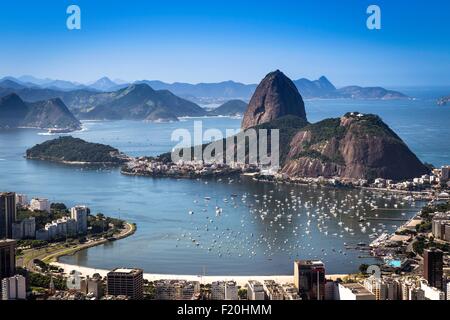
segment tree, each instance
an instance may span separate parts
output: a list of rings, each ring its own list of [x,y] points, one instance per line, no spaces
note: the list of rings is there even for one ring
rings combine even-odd
[[[367,270],[369,266],[368,264],[364,264],[364,263],[360,265],[359,268],[360,273],[364,274],[367,273]]]
[[[247,299],[247,289],[243,288],[240,288],[238,291],[238,295],[241,300]]]

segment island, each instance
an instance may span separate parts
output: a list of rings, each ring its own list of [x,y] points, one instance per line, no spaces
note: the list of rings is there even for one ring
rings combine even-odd
[[[32,159],[43,160],[63,163],[68,164],[99,165],[108,165],[119,166],[128,161],[130,159],[117,149],[110,146],[97,143],[93,143],[87,142],[81,139],[70,136],[65,136],[55,139],[46,141],[31,148],[26,151],[26,159]]]

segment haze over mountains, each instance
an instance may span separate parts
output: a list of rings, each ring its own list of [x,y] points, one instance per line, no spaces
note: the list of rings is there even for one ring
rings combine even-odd
[[[233,81],[227,81],[215,83],[204,83],[192,84],[179,82],[171,83],[167,83],[157,80],[140,80],[133,82],[139,84],[145,83],[155,90],[169,90],[174,94],[199,104],[222,103],[232,99],[240,99],[246,101],[250,99],[256,89],[257,84],[245,84]],[[321,98],[320,99],[338,98],[361,99],[399,99],[408,98],[400,92],[385,89],[380,87],[370,87],[348,86],[340,88],[336,88],[324,75],[316,80],[310,80],[303,78],[293,81],[305,99]],[[24,88],[43,89],[50,89],[58,91],[64,91],[83,90],[101,92],[115,91],[126,87],[133,83],[125,83],[121,81],[113,81],[107,77],[103,77],[96,81],[88,84],[83,84],[63,80],[41,79],[30,76],[23,76],[18,78],[10,77],[6,77],[0,80],[0,87],[11,87],[11,83],[7,84],[3,81],[9,80]]]
[[[197,84],[179,83],[170,84],[159,81],[152,81],[144,80],[131,83],[119,83],[105,77],[88,84],[82,84],[63,80],[41,79],[30,76],[23,76],[18,78],[6,77],[0,80],[0,97],[15,94],[28,104],[38,102],[42,105],[44,101],[60,102],[66,107],[79,119],[108,120],[118,120],[177,121],[179,117],[194,116],[242,115],[247,108],[246,103],[251,96],[257,97],[257,85],[251,84],[244,84],[232,81],[216,83],[201,83]],[[294,81],[288,80],[290,89],[299,90],[304,97],[311,98],[392,99],[401,99],[407,96],[395,91],[390,91],[383,88],[367,88],[351,86],[338,89],[325,77],[312,81],[304,78]],[[211,111],[202,108],[196,103],[224,103],[221,107]],[[37,126],[46,125],[43,116],[35,114],[37,118],[35,122],[27,120]],[[52,122],[47,125],[66,127],[66,122],[58,123]],[[265,113],[264,117],[277,118],[276,114],[269,116]],[[47,109],[40,107],[41,113],[45,113]],[[294,106],[298,103],[291,101]],[[286,96],[280,93],[279,97]],[[276,91],[270,94],[278,94]]]
[[[47,129],[54,128],[73,130],[81,129],[81,123],[73,115],[59,98],[55,98],[47,100],[29,103],[24,102],[17,94],[12,93],[0,98],[0,128],[8,128],[27,127]]]
[[[134,84],[114,92],[92,96],[90,102],[94,107],[85,109],[78,113],[81,118],[88,119],[110,119],[119,120],[123,119],[138,120],[161,121],[178,121],[177,117],[190,116],[202,116],[206,115],[207,111],[194,103],[181,98],[166,90],[154,90],[147,84],[142,83],[140,84]],[[100,102],[93,101],[99,96]]]

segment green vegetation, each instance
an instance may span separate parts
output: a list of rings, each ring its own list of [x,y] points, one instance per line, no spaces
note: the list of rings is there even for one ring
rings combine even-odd
[[[436,248],[441,250],[444,252],[448,253],[450,249],[450,245],[447,243],[435,242],[433,238],[432,238],[428,240],[424,237],[417,237],[415,242],[413,244],[413,251],[421,255],[423,254],[424,249],[432,248]]]
[[[268,154],[271,152],[271,135],[269,130],[274,129],[279,129],[280,163],[282,166],[286,159],[290,149],[290,143],[295,134],[302,128],[308,124],[305,120],[299,117],[289,115],[274,120],[270,122],[258,125],[252,128],[257,130],[262,129],[268,130],[267,146]],[[171,162],[171,153],[164,153],[155,158],[148,158],[167,163]],[[224,160],[227,152],[226,147],[226,141],[229,139],[234,139],[235,144],[237,140],[236,135],[223,140],[223,148]],[[246,159],[248,156],[249,146],[248,139],[246,139],[245,149]],[[192,160],[194,156],[194,146],[191,149]],[[202,144],[202,150],[203,150],[210,144]],[[181,156],[184,150],[179,152]],[[229,150],[235,152],[235,147],[233,150]],[[259,134],[258,139],[259,141]],[[258,147],[259,149],[259,142]]]
[[[50,288],[50,285],[52,277],[51,276],[33,272],[29,272],[28,275],[28,279],[30,287]],[[66,280],[61,276],[56,276],[58,277],[53,277],[53,281],[55,289],[58,290],[65,290],[66,288]]]
[[[20,221],[24,219],[34,217],[36,224],[36,229],[41,229],[45,227],[45,224],[49,223],[55,220],[59,219],[68,214],[68,209],[61,210],[54,208],[56,207],[51,207],[50,213],[43,211],[33,211],[25,209],[19,209],[17,212],[17,220]]]
[[[239,298],[242,300],[248,299],[247,298],[247,289],[243,288],[239,288],[238,293]]]
[[[345,127],[340,126],[340,118],[329,118],[308,126],[303,129],[311,132],[311,141],[304,146],[307,147],[322,142],[327,141],[332,138],[340,139],[344,137],[346,131]]]
[[[423,233],[430,232],[431,232],[432,228],[432,222],[430,221],[423,221],[415,227],[417,232]]]
[[[273,120],[273,121],[256,126],[255,129],[279,129],[280,165],[282,166],[285,162],[290,149],[290,144],[292,139],[298,131],[308,125],[307,121],[299,117],[289,115]],[[270,142],[270,138],[268,138],[268,150],[271,150]]]
[[[144,282],[144,298],[147,300],[151,300],[155,299],[156,295],[156,289],[153,282],[149,281],[145,279]]]
[[[89,231],[87,232],[91,235],[100,236],[107,238],[112,237],[116,233],[121,231],[125,226],[125,221],[117,218],[106,217],[101,213],[97,213],[97,215],[88,215],[88,225]]]
[[[361,117],[355,116],[360,112],[354,112],[352,113],[346,113],[343,117],[351,118],[355,119],[357,124],[357,128],[360,134],[362,135],[379,136],[383,136],[392,137],[396,139],[400,140],[397,134],[388,127],[382,120],[379,116],[372,114],[365,114]]]
[[[425,219],[430,218],[430,214],[432,214],[436,212],[445,212],[450,211],[450,201],[449,201],[445,203],[441,203],[433,205],[429,205],[422,208],[421,213],[421,217]]]
[[[361,274],[366,274],[367,272],[367,270],[369,266],[368,264],[362,264],[359,266],[359,270]]]
[[[310,150],[300,152],[296,157],[298,159],[304,157],[315,159],[317,159],[324,163],[328,163],[330,162],[342,165],[346,164],[345,163],[345,162],[342,156],[343,155],[337,154],[333,155],[333,158],[330,158],[313,149],[308,149]]]
[[[125,162],[123,158],[119,156],[119,151],[111,146],[95,143],[90,143],[78,138],[68,137],[60,137],[56,139],[47,141],[41,144],[36,145],[26,151],[27,158],[54,161],[80,162],[96,164],[97,163],[120,164]]]
[[[48,245],[48,241],[30,239],[28,240],[18,240],[17,243],[17,247],[29,247],[33,249],[40,248],[45,246]]]

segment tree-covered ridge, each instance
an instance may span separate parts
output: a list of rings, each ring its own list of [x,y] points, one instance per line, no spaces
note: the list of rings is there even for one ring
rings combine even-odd
[[[304,157],[318,159],[325,163],[330,162],[338,164],[343,164],[344,160],[338,152],[332,156],[325,156],[315,149],[322,144],[334,139],[338,141],[344,138],[347,132],[351,131],[362,138],[368,135],[374,137],[376,136],[395,140],[400,143],[403,143],[399,137],[385,124],[379,116],[371,114],[361,114],[357,112],[350,112],[345,114],[342,118],[328,118],[316,123],[305,126],[302,131],[308,131],[310,134],[310,139],[303,142],[303,151],[295,158]],[[346,119],[349,120],[348,124],[344,124]]]
[[[271,129],[279,129],[280,164],[283,164],[289,152],[289,144],[293,137],[301,128],[305,127],[309,123],[300,117],[289,115],[253,127],[248,129],[255,129],[258,139],[258,143],[257,147],[259,151],[259,129],[267,129],[267,142],[268,154],[271,154]],[[234,156],[236,159],[236,147],[227,151],[227,140],[234,140],[235,145],[237,142],[237,135],[223,139],[223,158],[224,162],[228,151],[229,152],[234,152]],[[171,154],[169,151],[168,153],[164,153],[156,157],[157,160],[165,162],[171,162]],[[246,138],[245,145],[245,157],[248,158],[249,146],[248,140]],[[191,159],[194,160],[194,147],[191,147]],[[210,143],[202,144],[202,150],[204,150]],[[185,148],[180,151],[180,155],[189,148]]]
[[[64,162],[80,162],[94,164],[101,164],[105,163],[112,164],[120,164],[125,162],[125,155],[120,154],[119,150],[108,145],[87,142],[81,139],[69,136],[65,136],[52,140],[46,141],[31,148],[26,151],[26,157],[32,159],[37,159]]]

